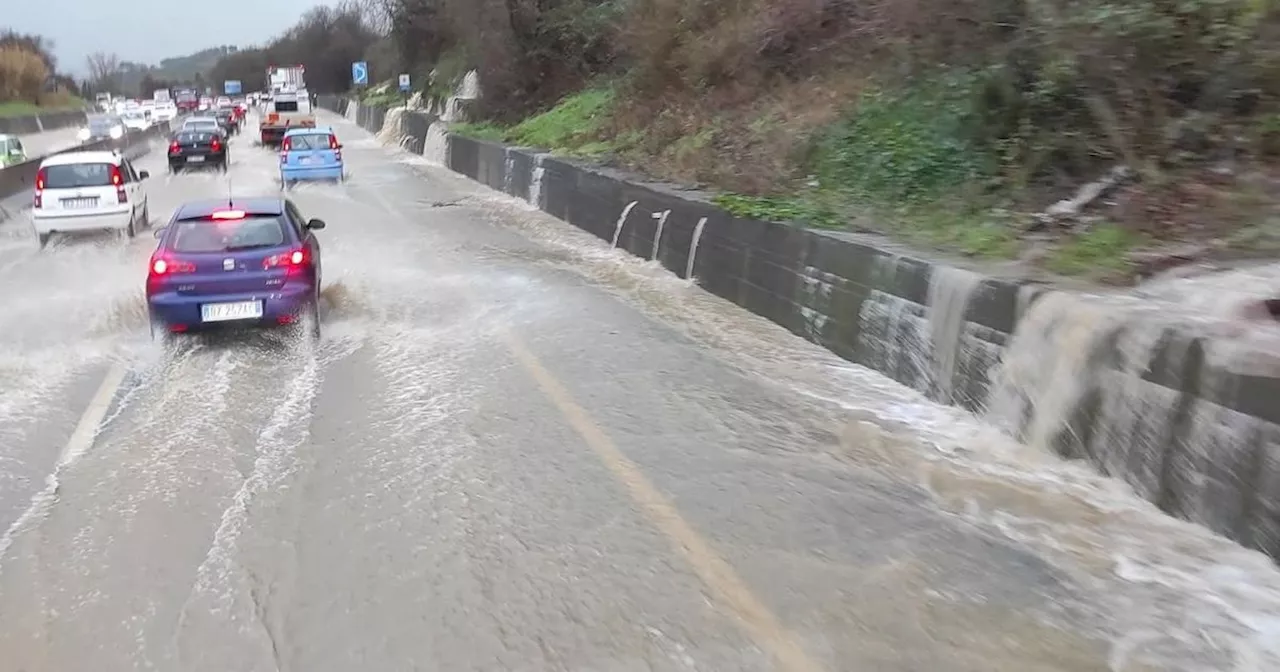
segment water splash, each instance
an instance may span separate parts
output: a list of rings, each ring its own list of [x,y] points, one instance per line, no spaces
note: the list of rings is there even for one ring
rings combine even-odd
[[[619,239],[627,218],[629,214],[639,201],[632,201],[625,206],[615,225],[615,229],[610,246],[611,249],[616,249],[618,245]]]
[[[434,164],[443,166],[448,164],[448,123],[441,121],[434,121],[429,125],[425,139],[422,156]]]
[[[660,245],[666,221],[672,211],[668,209],[661,212],[652,214],[652,217],[658,221],[654,240],[650,256],[650,261],[656,260],[660,249]]]
[[[528,203],[539,209],[544,209],[543,196],[543,185],[545,174],[544,158],[548,155],[544,154],[539,154],[534,156],[534,165],[531,177],[529,191]]]
[[[967,270],[944,266],[934,266],[931,271],[927,302],[929,312],[928,324],[933,356],[933,373],[934,385],[939,401],[949,403],[954,400],[953,390],[955,385],[956,367],[959,350],[963,347],[962,338],[965,325],[965,314],[973,294],[982,281],[982,276]]]
[[[708,219],[707,217],[701,217],[697,223],[693,232],[684,276],[686,280],[692,280],[699,242]]]

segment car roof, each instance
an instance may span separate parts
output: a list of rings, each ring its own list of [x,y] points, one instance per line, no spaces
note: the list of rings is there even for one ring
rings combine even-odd
[[[335,134],[331,126],[316,126],[314,127],[307,127],[291,129],[285,132],[285,137],[298,135],[317,134]]]
[[[42,161],[41,166],[72,165],[86,163],[102,163],[119,164],[123,157],[115,151],[73,151],[48,156]]]
[[[226,210],[242,210],[249,215],[281,215],[285,209],[285,199],[278,197],[265,197],[249,197],[213,199],[187,202],[179,206],[175,214],[176,220],[206,217],[217,211]]]

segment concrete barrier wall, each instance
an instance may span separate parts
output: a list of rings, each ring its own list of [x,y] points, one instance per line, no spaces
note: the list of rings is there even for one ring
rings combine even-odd
[[[989,277],[888,250],[856,235],[739,218],[717,208],[695,193],[537,152],[449,134],[442,159],[449,169],[534,205],[639,257],[655,259],[675,275],[694,278],[702,287],[850,360],[881,372],[939,402],[958,405],[995,422],[1015,436],[1071,459],[1089,460],[1100,472],[1123,480],[1162,509],[1280,559],[1280,369],[1240,363],[1268,356],[1196,322],[1129,317],[1099,321],[1097,308],[1071,295]],[[367,130],[378,132],[386,112],[361,106],[356,119]],[[1018,369],[1067,372],[1069,377],[1044,374],[1038,383],[1019,379]],[[1085,342],[1063,340],[1081,324],[1096,332]],[[320,104],[345,114],[347,102],[332,97]]]
[[[63,128],[84,123],[86,116],[86,112],[70,110],[30,116],[12,117],[0,117],[0,133],[17,134],[30,134]]]
[[[125,136],[117,140],[104,140],[87,143],[53,153],[58,154],[73,151],[119,149],[128,157],[133,159],[146,153],[152,140],[168,136],[170,128],[168,123],[160,123],[142,132],[130,130]],[[33,192],[35,179],[41,163],[45,157],[40,157],[8,167],[0,171],[0,200],[11,198],[25,192]]]

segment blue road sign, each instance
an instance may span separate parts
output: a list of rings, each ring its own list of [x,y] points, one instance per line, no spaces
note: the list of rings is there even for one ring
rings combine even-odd
[[[410,81],[410,74],[400,74],[398,79],[399,87],[400,92],[409,92],[411,88]]]
[[[352,79],[354,84],[359,85],[368,85],[368,71],[367,62],[352,62]]]
[[[224,93],[229,96],[237,95],[241,93],[242,89],[242,83],[238,80],[226,80],[224,83]]]

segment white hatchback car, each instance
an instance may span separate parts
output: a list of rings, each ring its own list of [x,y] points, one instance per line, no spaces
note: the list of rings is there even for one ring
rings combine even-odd
[[[32,219],[41,247],[45,246],[52,234],[101,230],[117,230],[132,238],[140,228],[149,227],[150,220],[147,194],[143,183],[150,176],[147,171],[136,171],[130,161],[117,151],[82,151],[47,156],[41,164],[36,179]]]

